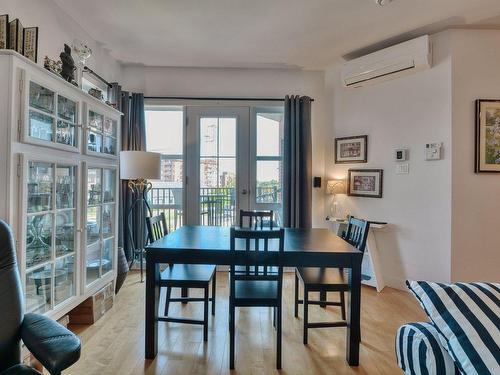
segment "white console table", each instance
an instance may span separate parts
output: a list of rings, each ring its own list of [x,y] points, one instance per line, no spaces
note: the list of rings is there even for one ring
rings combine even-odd
[[[387,226],[387,223],[372,221],[370,221],[370,227],[367,239],[366,247],[362,263],[362,283],[376,288],[377,292],[382,291],[385,285],[381,269],[381,263],[380,256],[375,237],[374,232],[381,230]],[[332,219],[326,218],[332,226],[331,230],[338,234],[337,235],[341,236],[343,232],[347,230],[348,220]]]

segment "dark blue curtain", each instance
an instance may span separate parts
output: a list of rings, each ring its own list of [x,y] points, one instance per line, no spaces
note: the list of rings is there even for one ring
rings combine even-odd
[[[287,96],[285,97],[284,110],[284,165],[283,182],[284,192],[283,201],[284,223],[284,227],[301,228],[312,228],[312,152],[311,129],[311,98],[307,96]]]

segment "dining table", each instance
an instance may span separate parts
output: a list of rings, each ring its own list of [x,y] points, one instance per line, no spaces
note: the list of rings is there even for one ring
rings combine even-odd
[[[294,267],[322,267],[343,268],[347,270],[349,288],[347,308],[346,351],[346,360],[350,366],[359,366],[360,328],[361,275],[362,252],[326,228],[301,229],[297,228],[285,228],[284,251],[279,252],[272,242],[269,243],[269,251],[230,251],[230,228],[218,226],[185,225],[170,233],[164,237],[146,246],[145,346],[145,359],[154,359],[158,351],[158,317],[160,290],[160,264],[196,264],[233,265],[252,265]]]

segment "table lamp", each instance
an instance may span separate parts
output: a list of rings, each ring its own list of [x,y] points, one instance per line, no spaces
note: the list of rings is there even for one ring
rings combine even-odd
[[[330,212],[331,216],[335,219],[340,218],[338,217],[339,211],[339,205],[335,198],[336,194],[346,194],[347,192],[346,185],[346,181],[343,179],[335,179],[327,181],[327,194],[333,195],[332,200],[330,207]]]
[[[143,279],[143,260],[145,241],[144,237],[145,227],[144,225],[146,216],[144,210],[145,205],[150,216],[151,210],[147,198],[147,194],[153,186],[149,180],[161,179],[161,154],[152,152],[140,151],[120,151],[120,180],[128,180],[128,187],[132,193],[133,199],[127,214],[128,229],[133,251],[133,255],[130,267],[134,263],[136,254],[139,253],[140,257],[141,283]],[[139,233],[141,234],[139,238],[139,243],[135,244],[133,238],[130,218],[133,210],[139,204]]]

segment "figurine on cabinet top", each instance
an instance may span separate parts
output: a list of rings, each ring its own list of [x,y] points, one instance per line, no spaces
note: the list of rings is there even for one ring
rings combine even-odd
[[[71,49],[66,43],[64,46],[64,51],[60,53],[60,58],[62,62],[62,70],[60,74],[61,74],[62,78],[71,83],[75,84],[74,76],[74,72],[76,68],[74,62],[74,61],[71,55]]]

